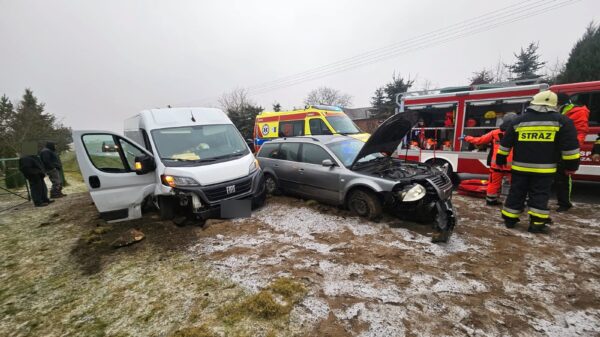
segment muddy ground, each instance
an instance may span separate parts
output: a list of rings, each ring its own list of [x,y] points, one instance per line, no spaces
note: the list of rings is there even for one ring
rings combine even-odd
[[[548,235],[527,234],[525,223],[513,230],[505,229],[498,220],[499,209],[485,207],[482,200],[457,195],[453,198],[460,220],[449,244],[431,244],[428,227],[387,217],[378,223],[363,221],[339,209],[288,197],[272,197],[252,218],[229,221],[211,221],[203,228],[195,226],[180,227],[160,220],[155,213],[148,213],[140,220],[108,225],[99,218],[88,194],[73,187],[68,196],[41,210],[27,205],[0,215],[0,336],[424,336],[599,336],[600,327],[600,205],[578,203],[569,214],[552,214],[555,223]],[[140,243],[116,249],[110,243],[131,228],[138,228],[147,236]]]

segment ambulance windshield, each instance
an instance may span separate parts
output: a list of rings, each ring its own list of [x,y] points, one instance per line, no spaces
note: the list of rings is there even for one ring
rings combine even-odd
[[[330,125],[332,126],[336,133],[343,134],[356,134],[361,132],[348,116],[344,115],[338,115],[336,116],[327,116],[326,118]]]

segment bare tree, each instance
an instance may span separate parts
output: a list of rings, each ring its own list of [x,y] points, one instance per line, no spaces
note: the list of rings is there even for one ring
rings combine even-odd
[[[350,107],[352,103],[352,96],[342,93],[338,90],[331,88],[323,86],[313,90],[309,92],[307,96],[303,102],[307,105],[328,105],[344,107]]]
[[[565,62],[561,61],[558,57],[555,62],[552,65],[546,66],[546,76],[545,76],[547,81],[552,84],[556,84],[557,82],[558,76],[564,72],[565,66]]]
[[[217,101],[222,109],[229,114],[230,111],[239,111],[244,107],[250,105],[255,105],[249,98],[248,90],[244,88],[236,88],[228,92],[223,93]]]
[[[499,58],[499,59],[495,66],[493,66],[491,70],[493,78],[495,83],[503,82],[507,81],[508,77],[508,73],[504,64],[501,58]]]
[[[431,80],[427,79],[422,79],[424,80],[420,81],[419,87],[418,89],[423,91],[428,92],[432,90],[436,87]]]
[[[249,99],[247,90],[242,88],[237,88],[229,92],[224,93],[218,100],[220,106],[227,114],[235,126],[246,139],[252,138],[255,118],[263,109],[263,108],[257,105]]]

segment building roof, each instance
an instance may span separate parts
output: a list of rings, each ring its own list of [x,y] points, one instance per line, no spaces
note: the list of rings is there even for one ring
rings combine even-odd
[[[345,108],[343,109],[346,114],[352,120],[368,119],[372,117],[370,112],[368,111],[372,109],[371,107],[365,107],[363,108]]]

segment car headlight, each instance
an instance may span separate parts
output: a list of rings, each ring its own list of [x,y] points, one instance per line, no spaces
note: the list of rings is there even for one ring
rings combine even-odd
[[[416,201],[421,199],[426,195],[426,191],[425,187],[419,184],[415,184],[407,187],[400,192],[400,197],[403,202],[409,202]]]
[[[251,173],[258,169],[259,167],[260,169],[259,163],[257,159],[253,159],[255,160],[250,164],[249,168],[249,172]]]
[[[168,175],[161,175],[161,180],[163,184],[164,185],[172,187],[186,187],[197,186],[201,185],[194,179],[189,177],[174,176]]]

